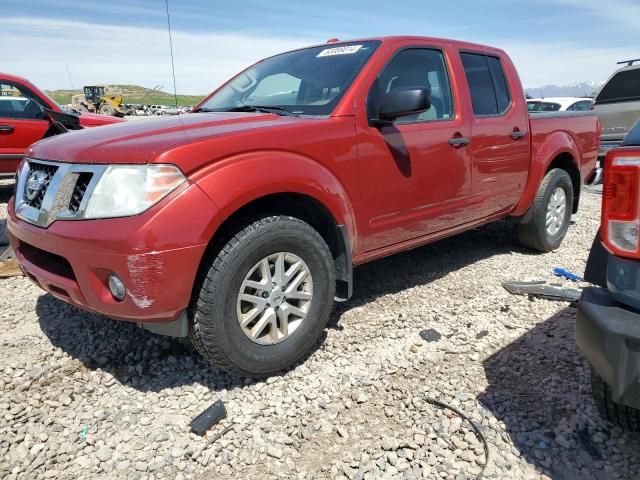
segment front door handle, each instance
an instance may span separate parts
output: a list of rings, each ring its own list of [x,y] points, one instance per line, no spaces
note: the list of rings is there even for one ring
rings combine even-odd
[[[453,137],[448,140],[448,143],[452,146],[456,147],[460,147],[465,146],[470,143],[470,139],[466,137]]]
[[[519,130],[517,127],[510,133],[511,138],[514,140],[516,140],[524,138],[526,136],[527,132]]]
[[[4,125],[0,125],[0,132],[5,133],[10,133],[14,131],[15,129],[16,128],[12,125],[2,124]]]

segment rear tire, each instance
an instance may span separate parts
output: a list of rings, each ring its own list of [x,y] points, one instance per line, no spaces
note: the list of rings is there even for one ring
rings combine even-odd
[[[559,169],[552,169],[545,176],[538,190],[537,194],[531,207],[532,213],[529,222],[517,225],[517,232],[520,243],[529,248],[542,252],[549,252],[559,248],[569,228],[573,205],[573,186],[570,176],[566,171]],[[564,205],[562,218],[560,218],[560,205]]]
[[[325,328],[332,306],[335,290],[335,269],[330,251],[324,240],[310,225],[296,218],[285,216],[266,216],[245,224],[225,245],[218,249],[202,282],[189,319],[189,331],[194,347],[217,367],[237,376],[266,376],[279,372],[295,363],[308,354]],[[289,287],[298,279],[305,291],[289,292]],[[282,261],[280,270],[290,275],[278,275],[277,261]],[[254,300],[247,302],[241,299],[247,296]],[[255,318],[243,325],[249,317]],[[291,278],[283,282],[277,279]]]
[[[611,423],[622,428],[623,430],[636,432],[640,431],[640,410],[614,402],[612,398],[612,389],[591,367],[591,376],[592,394],[597,407],[603,416]]]

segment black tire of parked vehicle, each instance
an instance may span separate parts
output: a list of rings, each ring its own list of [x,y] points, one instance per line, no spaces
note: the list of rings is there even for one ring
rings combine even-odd
[[[199,281],[199,288],[193,301],[189,319],[189,331],[192,342],[197,351],[219,368],[235,376],[263,377],[280,372],[300,360],[311,351],[325,328],[331,311],[335,290],[335,269],[331,253],[324,239],[308,224],[294,217],[275,215],[249,220],[238,226],[225,242],[211,252],[208,271]],[[313,294],[307,315],[298,328],[287,338],[279,343],[268,345],[260,345],[249,339],[242,330],[237,315],[237,299],[243,280],[253,266],[262,259],[277,252],[289,252],[297,256],[307,264],[313,281]]]
[[[105,115],[114,116],[115,114],[115,109],[110,105],[106,103],[102,105],[101,104],[99,111],[100,114]]]
[[[640,410],[614,402],[612,398],[612,389],[591,367],[591,378],[592,392],[595,403],[601,413],[609,422],[622,428],[623,430],[636,432],[640,431]]]
[[[531,208],[532,214],[528,223],[517,224],[517,232],[520,243],[531,249],[543,252],[549,252],[557,249],[561,244],[568,230],[570,224],[574,198],[572,181],[569,175],[565,170],[557,169],[552,169],[545,176],[539,188]],[[561,227],[557,233],[552,235],[548,232],[546,222],[548,205],[553,194],[559,186],[563,189],[566,199],[566,207],[564,219]]]

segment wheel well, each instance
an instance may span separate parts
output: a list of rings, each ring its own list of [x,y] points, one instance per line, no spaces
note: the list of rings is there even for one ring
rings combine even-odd
[[[197,296],[200,286],[206,275],[210,263],[220,250],[238,230],[246,226],[248,220],[261,215],[285,215],[297,218],[306,222],[310,225],[320,234],[327,244],[333,257],[336,271],[336,299],[345,300],[351,296],[352,286],[352,265],[351,252],[344,225],[338,225],[329,210],[317,200],[307,195],[295,193],[278,193],[259,198],[242,207],[225,220],[213,236],[202,259],[194,287],[193,295]]]
[[[545,174],[554,169],[560,169],[566,171],[570,176],[572,183],[574,196],[573,211],[574,215],[578,211],[581,188],[581,183],[580,172],[576,166],[573,156],[567,153],[562,153],[553,160],[549,166]]]

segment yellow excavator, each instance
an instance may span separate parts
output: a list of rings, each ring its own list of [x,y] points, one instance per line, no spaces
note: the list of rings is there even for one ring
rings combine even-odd
[[[72,108],[79,112],[88,112],[119,117],[123,117],[126,113],[123,108],[123,99],[122,95],[105,95],[105,86],[83,86],[84,94],[72,95]]]

